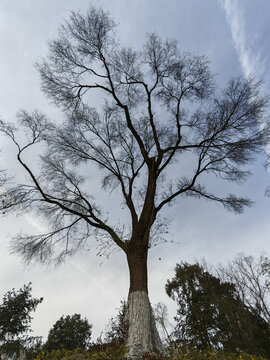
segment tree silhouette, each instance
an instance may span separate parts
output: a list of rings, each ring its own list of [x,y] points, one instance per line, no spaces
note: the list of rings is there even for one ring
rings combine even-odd
[[[269,324],[261,315],[258,309],[247,306],[242,300],[234,284],[228,281],[222,281],[217,277],[208,272],[203,266],[197,263],[191,264],[180,262],[182,263],[176,265],[175,274],[172,280],[168,280],[166,286],[166,293],[178,303],[177,315],[175,319],[177,323],[175,334],[178,341],[188,344],[195,348],[202,349],[222,349],[228,352],[236,352],[240,350],[254,355],[269,356]]]
[[[78,348],[85,349],[89,347],[90,343],[92,325],[88,321],[86,318],[82,319],[80,314],[76,314],[72,315],[62,316],[53,326],[50,330],[48,335],[48,339],[44,345],[44,350],[49,351],[55,350],[63,348],[70,350]]]
[[[32,292],[31,282],[27,285],[25,285],[17,291],[13,289],[4,294],[2,304],[0,304],[0,354],[8,355],[19,354],[21,350],[26,348],[31,345],[36,341],[40,341],[39,337],[28,336],[31,331],[31,322],[32,318],[30,313],[36,310],[38,304],[42,302],[44,298],[32,298],[31,290]]]
[[[145,44],[139,52],[128,47],[121,47],[115,39],[115,24],[106,11],[92,6],[85,15],[73,12],[68,20],[60,27],[58,38],[50,42],[48,57],[38,65],[44,93],[64,112],[64,121],[50,122],[46,116],[37,111],[30,113],[22,110],[18,115],[18,122],[27,132],[27,142],[19,141],[15,125],[2,122],[1,129],[17,146],[17,159],[29,176],[29,183],[6,186],[5,200],[2,206],[3,211],[32,211],[47,218],[51,229],[46,234],[30,235],[18,235],[12,247],[26,262],[35,259],[42,262],[48,260],[61,261],[95,238],[101,246],[113,243],[125,253],[129,268],[130,282],[127,317],[129,328],[127,343],[129,358],[136,358],[145,353],[164,352],[157,332],[148,296],[147,267],[148,250],[155,240],[155,235],[161,236],[166,224],[162,220],[162,210],[177,198],[185,196],[208,199],[238,213],[252,204],[251,200],[230,194],[224,195],[215,194],[204,184],[207,174],[215,174],[219,179],[240,182],[244,180],[249,173],[246,167],[269,139],[269,126],[262,122],[267,100],[260,92],[260,84],[252,80],[231,79],[224,91],[219,91],[215,85],[205,57],[192,55],[179,52],[176,41],[163,40],[156,34],[149,34]],[[129,215],[129,220],[121,219],[117,223],[113,223],[104,203],[99,205],[87,180],[96,178],[98,172],[102,178],[103,191],[114,191],[119,197],[119,202]],[[39,171],[24,160],[23,154],[39,143],[45,143],[47,149],[40,158],[41,166]],[[181,160],[188,156],[191,165],[187,168],[181,167]],[[170,170],[177,162],[179,166],[177,173]],[[32,151],[44,150],[43,145]]]

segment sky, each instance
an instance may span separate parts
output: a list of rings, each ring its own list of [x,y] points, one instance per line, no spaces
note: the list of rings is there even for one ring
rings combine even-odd
[[[232,77],[254,75],[256,79],[264,81],[264,91],[270,93],[270,62],[269,43],[270,25],[269,21],[270,9],[270,0],[155,0],[97,0],[91,4],[106,7],[118,25],[117,30],[120,42],[140,49],[148,32],[156,31],[163,38],[177,39],[181,50],[209,56],[211,71],[216,75],[216,82],[221,87]],[[35,335],[43,336],[45,340],[49,330],[62,315],[79,313],[93,324],[93,340],[100,334],[111,317],[115,315],[121,301],[128,296],[128,270],[125,258],[120,252],[111,255],[109,259],[97,257],[95,243],[90,244],[89,251],[80,253],[59,268],[42,266],[26,267],[18,256],[10,254],[9,243],[12,236],[19,232],[34,232],[43,226],[38,218],[28,215],[19,217],[12,216],[0,218],[0,296],[13,288],[17,289],[32,281],[33,296],[44,298],[33,317],[32,326]],[[165,282],[173,276],[175,264],[181,261],[193,262],[202,258],[213,264],[226,263],[241,251],[258,257],[264,250],[269,256],[270,248],[269,244],[270,224],[269,220],[270,200],[264,196],[265,189],[270,183],[269,174],[262,165],[265,159],[261,157],[251,167],[253,174],[244,185],[229,186],[235,193],[248,195],[257,204],[240,215],[235,215],[214,204],[200,200],[181,200],[163,214],[171,219],[169,237],[174,242],[155,247],[149,254],[149,294],[152,305],[161,301],[167,305],[171,320],[176,313],[176,305],[165,293]],[[18,110],[23,109],[30,110],[39,109],[54,118],[61,117],[59,110],[55,108],[41,91],[39,76],[34,66],[36,62],[47,54],[49,40],[56,36],[58,27],[68,17],[71,10],[86,11],[91,3],[87,0],[0,0],[0,117],[7,121],[15,121]],[[6,168],[22,182],[25,176],[16,163],[14,147],[6,139],[0,137],[0,160],[2,168]],[[230,189],[225,182],[216,184],[217,191]],[[116,215],[121,213],[116,209]]]

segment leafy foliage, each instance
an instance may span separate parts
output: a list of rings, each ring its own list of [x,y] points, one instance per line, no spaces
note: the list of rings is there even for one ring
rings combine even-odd
[[[48,351],[43,351],[39,353],[35,360],[61,360],[66,357],[82,355],[83,353],[82,349],[68,350],[64,348],[62,348],[60,349]]]
[[[44,345],[41,338],[38,338],[36,342],[29,344],[31,345],[26,348],[28,349],[25,349],[25,360],[34,360],[38,355],[39,354],[43,351],[43,347]]]
[[[240,350],[259,355],[270,356],[269,338],[270,334],[269,324],[253,309],[246,306],[239,297],[234,284],[227,282],[223,282],[218,278],[212,275],[198,264],[191,265],[183,262],[176,265],[174,278],[166,283],[166,290],[169,296],[178,302],[177,318],[176,316],[177,325],[176,334],[179,340],[192,346],[199,349],[223,349],[227,351],[236,351]]]
[[[170,354],[168,358],[159,358],[149,355],[144,355],[143,360],[214,360],[268,360],[260,356],[256,356],[245,353],[229,353],[218,350],[208,350],[200,351],[200,350],[185,346],[178,346],[175,343],[170,349]],[[114,344],[113,346],[109,346],[105,349],[101,351],[84,351],[80,349],[70,350],[63,349],[49,352],[44,352],[38,355],[35,360],[125,360],[126,349],[121,345]]]
[[[63,348],[70,350],[78,348],[85,349],[89,346],[90,342],[92,325],[88,321],[86,318],[82,319],[80,314],[71,315],[63,316],[55,323],[50,331],[49,330],[48,338],[44,346],[44,350],[52,351],[53,350],[57,350]]]
[[[91,346],[89,350],[78,349],[68,350],[64,348],[56,350],[48,351],[44,351],[37,356],[35,360],[87,360],[85,359],[94,360],[107,360],[111,359],[124,360],[124,356],[126,352],[124,346],[114,342],[114,343],[99,345],[100,346],[95,345]]]
[[[121,305],[117,314],[115,318],[111,318],[106,330],[105,337],[105,342],[112,342],[125,343],[125,342],[127,338],[128,330],[128,326],[126,318],[127,305],[127,301],[121,301]]]
[[[31,318],[30,313],[36,310],[37,305],[43,301],[43,298],[32,298],[31,291],[32,291],[31,282],[27,285],[25,285],[16,292],[14,288],[3,296],[3,300],[0,306],[0,354],[11,354],[15,353],[18,354],[21,348],[22,349],[38,338],[32,337],[28,335],[31,330]]]
[[[209,350],[200,350],[187,346],[180,345],[174,344],[170,351],[170,356],[168,360],[226,360],[268,360],[261,356],[252,355],[244,352],[239,352],[235,353],[229,352],[225,352],[221,350],[207,349]]]

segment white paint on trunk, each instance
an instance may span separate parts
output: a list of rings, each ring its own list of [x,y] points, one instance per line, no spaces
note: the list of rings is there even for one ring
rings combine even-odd
[[[146,291],[134,291],[130,293],[128,299],[127,319],[128,325],[128,333],[127,346],[128,350],[127,359],[138,359],[142,357],[145,353],[158,354],[166,355],[156,327],[152,309],[149,300],[148,295]]]

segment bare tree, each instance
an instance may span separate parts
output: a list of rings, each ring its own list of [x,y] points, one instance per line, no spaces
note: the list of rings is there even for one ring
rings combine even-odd
[[[228,281],[232,282],[235,286],[241,299],[249,308],[253,308],[270,325],[270,260],[266,255],[262,255],[257,259],[250,255],[248,256],[242,253],[237,255],[233,261],[226,266],[219,266],[217,272],[219,276]]]
[[[174,329],[173,325],[169,322],[168,317],[168,311],[167,307],[164,303],[160,302],[158,302],[154,307],[153,309],[154,313],[154,317],[157,324],[163,334],[163,338],[165,342],[169,345],[172,345],[173,341],[173,338],[171,334],[172,333]]]
[[[49,56],[38,65],[44,93],[64,112],[65,118],[64,122],[50,123],[44,114],[21,111],[18,116],[18,121],[27,131],[28,141],[23,146],[18,139],[15,126],[2,122],[1,129],[17,146],[17,159],[29,176],[29,183],[7,187],[6,200],[1,207],[6,211],[32,211],[47,218],[51,228],[45,235],[18,235],[12,248],[27,261],[34,259],[42,261],[49,259],[60,261],[80,248],[94,237],[98,242],[107,241],[115,244],[125,253],[129,267],[130,281],[128,300],[128,358],[136,358],[145,353],[162,353],[163,349],[156,327],[148,296],[147,269],[147,258],[153,235],[162,233],[162,222],[159,217],[163,209],[177,198],[187,196],[213,201],[238,214],[252,204],[251,200],[230,194],[222,195],[214,194],[204,183],[207,174],[215,174],[219,179],[237,182],[243,181],[249,173],[246,167],[269,139],[269,125],[262,122],[268,99],[260,94],[260,84],[252,80],[233,79],[222,92],[216,88],[205,57],[180,53],[175,41],[160,39],[157,34],[148,34],[146,43],[140,51],[120,46],[115,40],[115,25],[108,13],[98,8],[90,8],[86,15],[74,12],[60,29],[58,38],[49,43]],[[107,212],[95,200],[87,179],[94,177],[97,169],[103,177],[102,187],[107,191],[117,190],[130,216],[129,223],[113,225]],[[24,160],[23,154],[41,141],[47,145],[47,150],[41,157],[41,167],[39,172]],[[181,160],[190,155],[190,168],[184,169],[181,165]],[[96,92],[101,102],[96,105],[90,95]],[[179,172],[173,174],[171,165],[179,162]]]

